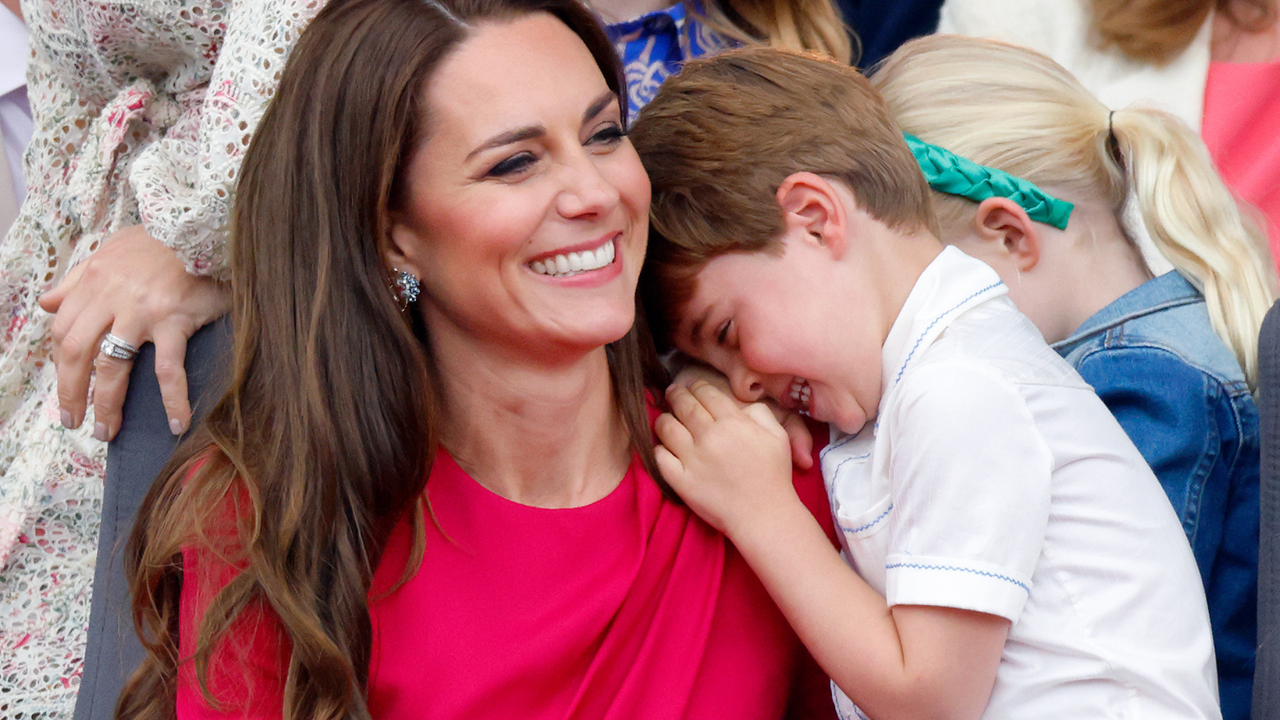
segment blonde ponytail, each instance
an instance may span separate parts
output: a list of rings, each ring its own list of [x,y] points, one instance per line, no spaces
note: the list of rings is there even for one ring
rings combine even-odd
[[[1251,386],[1257,381],[1257,336],[1264,316],[1275,300],[1274,273],[1264,234],[1245,216],[1215,170],[1202,142],[1181,122],[1167,113],[1146,109],[1127,109],[1114,112],[1111,125],[1119,156],[1140,213],[1155,245],[1174,267],[1204,294],[1213,329],[1234,352]]]
[[[1098,198],[1111,208],[1120,224],[1131,195],[1158,250],[1194,285],[1204,293],[1213,329],[1237,357],[1251,388],[1256,381],[1257,336],[1263,316],[1276,297],[1275,277],[1263,235],[1244,215],[1217,174],[1199,138],[1172,116],[1153,110],[1133,108],[1110,113],[1070,73],[1049,58],[1028,49],[988,40],[937,35],[910,41],[891,56],[871,78],[904,131],[980,164],[1000,169],[1067,198]],[[962,198],[935,193],[930,197],[942,228],[955,227],[973,217],[973,203]],[[1130,239],[1135,256],[1142,252]]]

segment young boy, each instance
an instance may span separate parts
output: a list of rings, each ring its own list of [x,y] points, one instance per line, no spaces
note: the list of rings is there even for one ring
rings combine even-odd
[[[641,288],[656,338],[720,369],[741,401],[772,400],[833,426],[821,463],[847,565],[791,490],[786,436],[762,405],[744,409],[706,383],[668,391],[673,413],[658,419],[659,463],[666,479],[696,511],[735,542],[832,680],[842,717],[1081,718],[1218,718],[1212,642],[1196,566],[1179,523],[1145,462],[1098,398],[1013,307],[998,276],[984,264],[938,242],[923,177],[883,103],[861,75],[832,61],[754,48],[692,63],[666,83],[630,134],[653,181],[653,236]]]

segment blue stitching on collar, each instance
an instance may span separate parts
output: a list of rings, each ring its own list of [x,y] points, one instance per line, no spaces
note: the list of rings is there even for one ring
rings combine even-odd
[[[871,452],[860,455],[846,458],[840,461],[831,473],[831,478],[833,482],[837,479],[839,472],[843,465],[851,461],[865,459],[871,456]]]
[[[894,380],[894,387],[898,383],[908,363],[931,328],[948,315],[978,296],[991,290],[1003,284],[1002,280],[996,282],[977,291],[965,298],[954,306],[940,314],[921,332],[912,348],[903,362]]]
[[[838,442],[834,444],[829,445],[821,450],[819,454],[820,460],[825,459],[827,453],[844,446],[859,436],[860,432],[847,436]]]

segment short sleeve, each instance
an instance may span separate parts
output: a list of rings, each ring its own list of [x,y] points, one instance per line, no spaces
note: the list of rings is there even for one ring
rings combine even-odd
[[[985,365],[959,360],[921,366],[903,381],[899,401],[892,407],[892,455],[890,459],[896,519],[889,538],[886,562],[886,599],[891,606],[905,604],[953,607],[987,613],[1016,621],[1026,601],[1047,529],[1053,459],[1019,388]]]
[[[226,276],[225,245],[231,206],[241,164],[251,137],[276,90],[287,58],[303,29],[324,4],[319,0],[238,0],[231,10],[225,35],[198,117],[185,118],[139,154],[129,171],[143,223],[151,235],[175,251],[192,274]]]

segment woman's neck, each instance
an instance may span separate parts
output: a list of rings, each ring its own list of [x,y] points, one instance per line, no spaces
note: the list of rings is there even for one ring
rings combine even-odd
[[[630,463],[630,444],[614,399],[605,349],[601,347],[560,363],[540,362],[469,349],[440,337],[433,342],[444,391],[445,412],[442,441],[459,465],[488,490],[515,502],[536,507],[558,508],[583,506],[605,497],[619,484]]]

